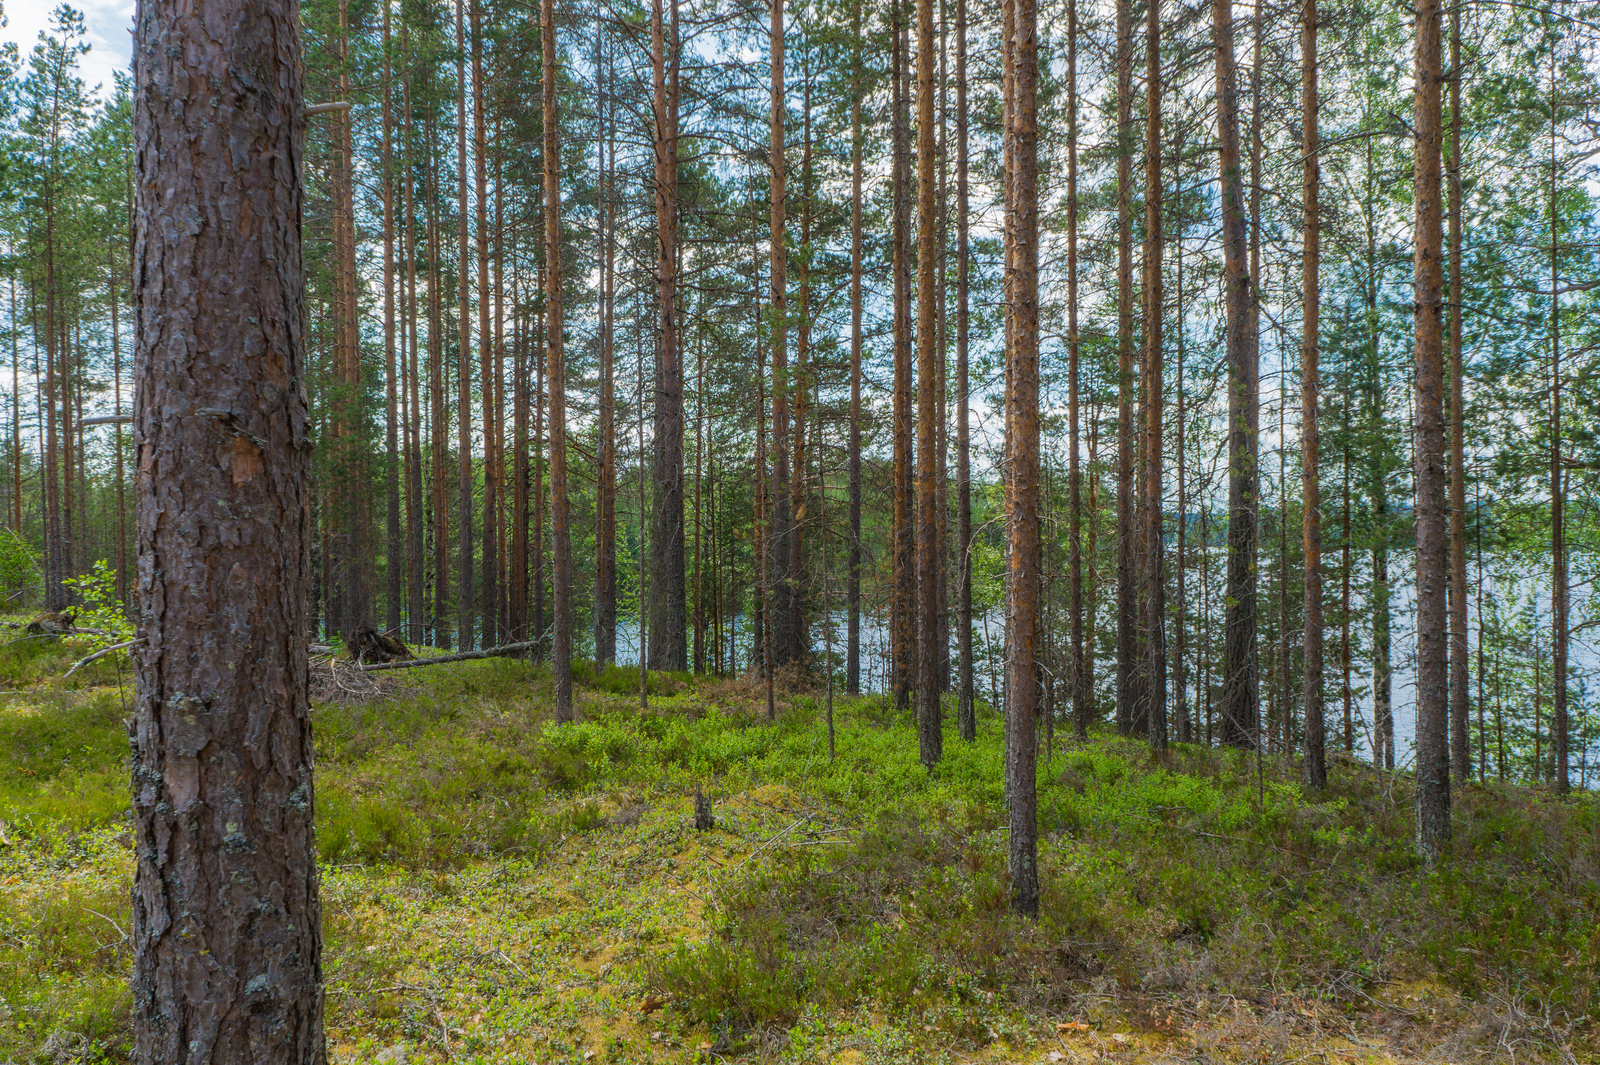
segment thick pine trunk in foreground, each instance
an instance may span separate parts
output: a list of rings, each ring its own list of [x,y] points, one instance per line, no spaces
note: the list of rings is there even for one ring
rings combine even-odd
[[[206,5],[148,0],[141,5],[135,48],[134,146],[137,163],[136,380],[134,405],[139,550],[137,678],[132,787],[138,837],[132,921],[135,1061],[315,1065],[324,1061],[320,907],[313,826],[312,740],[307,693],[310,431],[304,390],[303,279],[301,251],[302,62],[297,7],[283,0]],[[194,84],[211,86],[199,106],[174,107],[170,100],[195,100]],[[176,210],[195,225],[165,225]]]
[[[1257,621],[1256,606],[1258,391],[1254,281],[1247,266],[1247,239],[1240,158],[1232,0],[1214,0],[1213,11],[1216,51],[1220,184],[1226,320],[1225,343],[1229,389],[1227,450],[1229,467],[1228,534],[1221,738],[1228,745],[1247,748],[1256,742],[1258,710]]]
[[[1439,0],[1419,0],[1416,9],[1415,35],[1414,170],[1416,248],[1414,274],[1415,354],[1416,613],[1417,681],[1416,845],[1418,856],[1427,862],[1437,858],[1450,835],[1450,795],[1447,708],[1447,665],[1446,614],[1448,551],[1444,426],[1442,405],[1443,319],[1443,283],[1440,167],[1442,62],[1441,49],[1441,6]]]

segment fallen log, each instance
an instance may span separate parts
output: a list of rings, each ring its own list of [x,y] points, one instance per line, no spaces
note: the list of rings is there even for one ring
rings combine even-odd
[[[539,641],[526,641],[473,651],[387,662],[358,665],[354,667],[363,671],[371,671],[406,668],[452,662],[509,656],[521,652],[535,649],[540,645]]]

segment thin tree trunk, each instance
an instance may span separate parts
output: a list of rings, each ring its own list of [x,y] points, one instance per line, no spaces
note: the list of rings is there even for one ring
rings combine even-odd
[[[1319,132],[1317,31],[1319,20],[1317,0],[1303,0],[1302,28],[1303,234],[1302,420],[1301,431],[1302,463],[1303,599],[1303,675],[1302,702],[1305,718],[1305,744],[1304,779],[1309,787],[1320,789],[1326,785],[1325,726],[1323,699],[1323,616],[1321,563],[1322,545],[1319,483],[1320,441],[1318,424],[1320,299]]]
[[[956,399],[957,442],[958,604],[959,619],[958,640],[959,665],[958,694],[958,722],[961,738],[971,743],[976,738],[973,672],[972,535],[969,349],[970,316],[969,311],[970,274],[969,223],[969,135],[967,68],[967,0],[956,0],[956,119],[957,223],[957,376]]]
[[[401,624],[403,556],[400,522],[399,387],[395,346],[394,184],[391,139],[391,114],[390,11],[386,4],[382,19],[383,70],[381,151],[384,258],[384,318],[386,407],[386,554],[385,627],[390,630],[397,630]]]
[[[1005,51],[1010,64],[1012,143],[1011,207],[1006,234],[1015,276],[1009,291],[1014,299],[1012,341],[1007,353],[1009,376],[1007,399],[1013,433],[1009,443],[1007,592],[1009,621],[1006,780],[1010,806],[1009,861],[1012,911],[1030,918],[1038,913],[1035,725],[1040,697],[1036,653],[1039,626],[1041,561],[1039,511],[1038,210],[1036,188],[1037,121],[1036,104],[1038,74],[1035,0],[1006,0],[1011,44]]]
[[[1258,372],[1256,342],[1256,304],[1246,256],[1248,247],[1238,140],[1237,75],[1234,57],[1235,30],[1232,0],[1212,0],[1217,54],[1217,102],[1226,318],[1225,341],[1229,388],[1227,449],[1229,469],[1228,536],[1222,714],[1222,741],[1241,749],[1256,744],[1259,712],[1256,602],[1258,398]]]
[[[1147,8],[1145,191],[1146,240],[1144,255],[1144,406],[1145,516],[1142,602],[1145,651],[1145,722],[1149,744],[1157,750],[1167,746],[1165,604],[1163,553],[1163,380],[1162,322],[1163,308],[1162,262],[1164,250],[1161,161],[1161,46],[1159,0],[1150,0]]]
[[[924,766],[931,769],[942,757],[941,685],[938,680],[939,657],[933,634],[937,631],[936,612],[937,559],[935,468],[936,379],[937,241],[934,109],[934,23],[933,0],[917,0],[917,207],[918,211],[917,404],[917,529],[916,534],[917,624],[923,638],[917,641],[916,696],[920,757]]]
[[[787,263],[785,201],[786,169],[785,144],[786,102],[784,84],[784,0],[770,0],[770,63],[771,69],[769,122],[770,144],[770,292],[769,307],[772,373],[772,438],[774,457],[771,533],[769,551],[771,597],[767,617],[773,656],[768,662],[769,670],[788,661],[790,642],[787,630],[792,596],[796,593],[788,578],[787,568],[792,530],[789,491],[790,468],[787,339]]]
[[[1552,53],[1550,96],[1550,186],[1549,193],[1551,306],[1551,368],[1550,465],[1552,597],[1553,631],[1551,741],[1554,755],[1556,792],[1564,796],[1570,791],[1568,696],[1567,678],[1569,647],[1569,580],[1564,515],[1565,502],[1563,460],[1561,452],[1563,436],[1562,413],[1563,383],[1561,360],[1561,336],[1557,196],[1558,192],[1556,62]],[[1448,810],[1446,806],[1445,832],[1448,836]],[[1419,403],[1422,395],[1419,379]]]
[[[803,93],[803,146],[802,151],[799,309],[796,320],[796,361],[793,385],[793,410],[794,434],[790,508],[792,517],[789,550],[786,561],[787,579],[790,590],[788,628],[790,660],[802,665],[806,662],[809,644],[804,607],[804,540],[806,516],[807,426],[812,386],[810,363],[812,170],[811,74],[808,51],[803,53],[807,60]]]
[[[134,1057],[141,1061],[323,1063],[326,1058],[307,669],[310,426],[301,381],[305,372],[300,168],[304,123],[299,18],[291,2],[224,3],[199,9],[188,3],[148,2],[136,29],[134,123],[137,222],[135,440],[141,456],[137,477],[139,556],[137,690],[133,729],[133,801],[138,839],[132,915]],[[266,157],[292,161],[281,168],[236,164],[228,145],[248,141]],[[196,84],[211,84],[218,93],[208,108],[172,108]],[[174,210],[197,221],[193,226],[164,225]]]
[[[852,176],[851,243],[850,433],[847,460],[849,523],[847,604],[846,692],[852,695],[861,693],[860,644],[861,588],[861,427],[862,335],[863,139],[861,99],[864,91],[861,55],[862,39],[860,4],[852,7],[852,73],[854,85],[851,108],[851,172]]]
[[[546,344],[549,385],[549,445],[554,639],[552,649],[555,712],[558,722],[570,722],[574,716],[572,681],[573,622],[572,585],[565,429],[565,370],[563,346],[563,325],[560,164],[558,134],[559,124],[557,89],[559,84],[556,54],[554,0],[542,0],[540,17],[543,69],[543,175],[544,179],[547,313]]]
[[[491,315],[492,304],[489,262],[487,103],[482,55],[482,12],[479,0],[472,0],[472,59],[475,202],[475,234],[481,421],[483,436],[483,476],[481,575],[479,594],[483,646],[497,645],[502,634],[498,630],[500,586],[499,525],[501,467],[504,451],[500,444],[501,410],[497,402],[497,379]]]
[[[891,654],[895,708],[909,709],[911,689],[915,681],[916,601],[916,531],[912,523],[914,457],[912,436],[913,430],[911,289],[909,120],[906,114],[909,40],[903,19],[902,0],[891,0],[892,66],[893,182],[892,261],[893,281],[893,467],[892,516],[893,562],[893,605],[891,613]]]
[[[1449,706],[1452,772],[1458,781],[1470,781],[1472,773],[1469,731],[1469,661],[1468,657],[1464,437],[1465,425],[1462,344],[1462,297],[1461,112],[1460,3],[1453,3],[1450,10],[1450,151],[1448,167],[1449,287],[1448,325],[1449,427],[1450,585],[1450,643]]]
[[[442,238],[438,216],[440,199],[438,155],[434,149],[438,142],[436,125],[430,118],[428,122],[429,168],[428,206],[426,216],[429,263],[429,335],[432,504],[434,591],[431,618],[435,646],[449,650],[453,644],[446,618],[449,602],[450,580],[449,556],[450,526],[447,481],[448,444],[444,378],[444,320],[442,282]]]
[[[457,637],[461,650],[471,650],[474,641],[473,508],[472,421],[471,400],[471,287],[469,239],[467,127],[467,91],[465,60],[469,47],[464,23],[466,0],[457,0],[455,13],[457,49],[456,66],[457,119],[458,315],[457,387],[458,510]]]
[[[1416,797],[1418,858],[1430,862],[1439,857],[1451,834],[1448,732],[1446,599],[1449,555],[1445,474],[1445,437],[1442,413],[1442,342],[1443,288],[1440,179],[1441,11],[1439,0],[1418,0],[1415,27],[1414,167],[1415,227],[1415,396],[1417,723]]]
[[[1133,151],[1132,86],[1133,52],[1132,0],[1116,0],[1116,39],[1117,159],[1116,170],[1117,221],[1117,344],[1118,390],[1117,487],[1117,599],[1116,632],[1117,679],[1116,725],[1124,735],[1136,729],[1138,715],[1136,648],[1138,625],[1134,591],[1136,578],[1134,491],[1135,428],[1133,402],[1132,228],[1132,155]]]
[[[1078,263],[1079,212],[1078,173],[1079,105],[1077,70],[1079,21],[1077,0],[1068,0],[1067,94],[1068,98],[1067,197],[1067,268],[1069,465],[1068,472],[1069,512],[1068,521],[1069,617],[1071,649],[1072,712],[1076,739],[1085,739],[1091,714],[1091,684],[1085,651],[1082,529],[1082,472],[1080,466],[1080,357]],[[965,100],[958,102],[959,119],[965,123]],[[965,593],[970,610],[970,569],[966,575],[969,586]],[[965,141],[961,146],[965,162]]]
[[[599,200],[600,252],[598,434],[596,501],[596,586],[594,612],[596,666],[616,662],[617,567],[616,552],[616,412],[614,350],[614,298],[615,162],[613,98],[614,69],[611,55],[600,58],[605,34],[597,16],[597,78],[604,75],[606,87],[598,91],[599,125],[598,150],[601,156]]]

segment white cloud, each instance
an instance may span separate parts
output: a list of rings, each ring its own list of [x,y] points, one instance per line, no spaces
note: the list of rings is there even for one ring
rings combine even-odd
[[[128,71],[131,55],[131,35],[135,6],[133,0],[80,0],[72,5],[83,13],[87,32],[86,40],[92,47],[80,60],[81,74],[87,87],[92,90],[99,85],[99,95],[103,97],[110,95],[114,71]],[[0,31],[0,41],[14,41],[24,61],[38,40],[40,32],[49,32],[52,12],[60,5],[49,0],[0,0],[7,24]]]

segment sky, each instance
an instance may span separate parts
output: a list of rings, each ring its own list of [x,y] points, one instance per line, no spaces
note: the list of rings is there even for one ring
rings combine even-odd
[[[92,91],[99,85],[97,96],[109,96],[115,70],[128,70],[131,54],[131,32],[135,7],[134,0],[74,0],[72,6],[83,12],[91,51],[81,58],[81,71],[86,86]],[[0,5],[6,24],[0,31],[0,42],[15,42],[24,62],[39,38],[39,34],[49,28],[52,13],[58,5],[50,0],[0,0]]]

